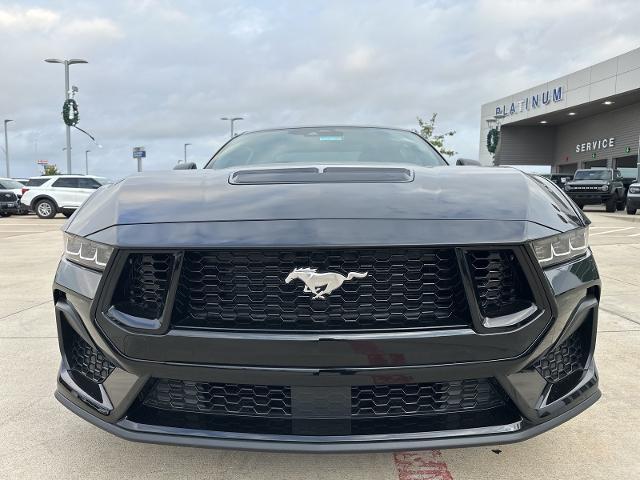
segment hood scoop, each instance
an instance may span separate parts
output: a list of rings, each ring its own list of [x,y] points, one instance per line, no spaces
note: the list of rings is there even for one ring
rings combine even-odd
[[[229,183],[237,185],[286,184],[329,183],[404,183],[413,181],[414,172],[408,168],[386,167],[354,167],[341,166],[337,167],[320,167],[274,168],[243,170],[235,171],[229,178]]]

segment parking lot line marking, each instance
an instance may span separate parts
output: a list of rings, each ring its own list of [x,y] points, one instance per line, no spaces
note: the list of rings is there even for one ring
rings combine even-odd
[[[591,236],[599,235],[603,235],[609,233],[614,233],[622,231],[630,230],[636,228],[634,227],[626,227],[624,228],[617,228],[615,229],[602,232],[599,232],[591,234]]]
[[[431,451],[394,453],[394,461],[398,474],[398,480],[453,480],[453,475],[449,472],[447,464],[441,459],[442,453],[438,450],[429,450]]]

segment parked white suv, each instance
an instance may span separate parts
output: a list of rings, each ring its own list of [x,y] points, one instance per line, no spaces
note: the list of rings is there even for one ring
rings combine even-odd
[[[81,175],[55,175],[46,177],[32,177],[23,189],[21,202],[32,210],[41,218],[53,218],[59,211],[69,218],[95,190],[109,182],[101,177]]]

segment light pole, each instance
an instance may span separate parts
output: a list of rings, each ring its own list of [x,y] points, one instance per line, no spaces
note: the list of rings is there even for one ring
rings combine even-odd
[[[50,63],[56,63],[63,64],[65,68],[65,98],[67,101],[70,97],[69,82],[69,65],[76,64],[89,63],[85,60],[81,59],[71,59],[67,60],[53,59],[45,59],[45,62]],[[72,173],[71,151],[71,147],[70,126],[65,124],[66,128],[66,146],[67,172],[68,174]]]
[[[8,122],[13,122],[13,120],[9,119],[5,119],[4,122],[4,130],[5,148],[6,170],[6,177],[10,179],[10,158],[8,142],[7,127]]]
[[[193,145],[190,143],[185,143],[184,146],[184,163],[188,162],[187,161],[187,146]]]
[[[222,117],[221,120],[230,122],[230,138],[234,138],[234,122],[237,121],[245,119],[242,117]]]
[[[89,174],[88,161],[88,153],[92,152],[90,151],[92,150],[85,150],[85,175],[87,175]]]

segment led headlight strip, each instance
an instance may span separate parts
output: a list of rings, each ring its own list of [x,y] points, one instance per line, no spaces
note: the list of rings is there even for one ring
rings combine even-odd
[[[100,271],[104,270],[113,251],[113,247],[88,240],[84,238],[64,233],[64,240],[65,245],[64,256],[69,261]]]
[[[541,266],[546,267],[554,265],[568,261],[585,253],[589,247],[588,238],[588,227],[576,229],[568,232],[534,241],[532,244],[536,256]]]

